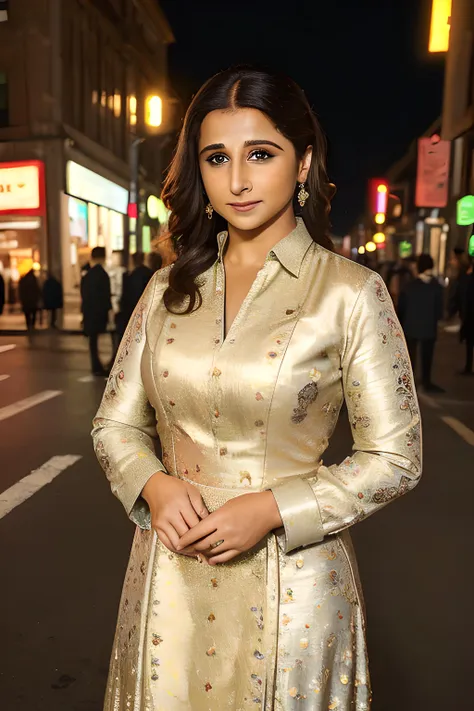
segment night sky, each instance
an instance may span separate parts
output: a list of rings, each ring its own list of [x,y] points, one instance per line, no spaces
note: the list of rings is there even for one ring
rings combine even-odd
[[[295,0],[288,2],[275,0],[159,0],[176,36],[176,44],[170,48],[170,72],[173,89],[187,103],[193,94],[208,77],[232,64],[242,62],[263,62],[289,74],[302,86],[321,122],[329,143],[329,175],[338,188],[332,211],[333,232],[338,236],[347,232],[364,209],[367,178],[381,176],[390,165],[404,154],[412,140],[425,131],[441,112],[444,67],[442,59],[427,54],[430,10],[430,0]]]

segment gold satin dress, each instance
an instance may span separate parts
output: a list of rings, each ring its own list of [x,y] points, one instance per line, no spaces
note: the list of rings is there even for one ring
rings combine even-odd
[[[160,270],[150,282],[132,318],[121,345],[94,423],[93,438],[97,456],[118,498],[137,527],[122,595],[104,711],[368,711],[371,695],[366,648],[363,599],[348,528],[416,486],[421,474],[420,416],[405,341],[386,289],[378,275],[315,244],[300,218],[296,228],[270,251],[225,339],[224,330],[225,273],[222,260],[228,233],[219,233],[216,263],[200,277],[203,307],[187,316],[168,313],[162,302],[170,267]],[[236,495],[272,489],[285,527],[269,534],[258,546],[236,560],[213,568],[167,550],[150,528],[150,513],[139,493],[157,469],[196,485],[211,512]],[[321,461],[345,397],[354,440],[353,450],[342,463],[327,466]],[[156,457],[154,441],[158,435],[162,445],[162,462]]]

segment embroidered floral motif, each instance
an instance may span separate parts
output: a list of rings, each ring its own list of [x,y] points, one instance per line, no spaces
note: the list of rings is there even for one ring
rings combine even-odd
[[[318,386],[316,382],[310,382],[301,389],[298,394],[298,407],[294,409],[291,418],[292,423],[297,424],[301,423],[307,416],[307,411],[309,406],[316,401],[318,394]]]
[[[251,485],[252,481],[252,479],[250,473],[247,471],[241,471],[240,474],[240,483],[244,483],[247,479],[248,485]]]
[[[99,462],[103,469],[106,474],[111,472],[112,467],[111,466],[110,459],[106,453],[104,444],[100,439],[96,445],[96,453],[98,457]]]
[[[398,487],[387,487],[378,489],[373,495],[372,502],[376,504],[386,503],[405,494],[409,489],[410,481],[409,477],[402,476],[400,483]]]
[[[263,608],[262,607],[258,608],[254,606],[250,608],[253,613],[254,613],[257,625],[257,627],[261,630],[265,629],[264,628]]]
[[[136,343],[140,343],[142,338],[143,320],[144,322],[143,315],[147,307],[146,303],[140,303],[136,312],[132,320],[127,328],[125,337],[120,346],[115,363],[114,369],[121,365],[124,360],[128,357],[132,340],[135,340]]]

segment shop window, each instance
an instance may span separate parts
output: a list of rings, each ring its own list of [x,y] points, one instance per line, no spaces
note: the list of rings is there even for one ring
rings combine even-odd
[[[8,89],[8,83],[6,73],[0,71],[0,127],[9,126],[9,112]]]

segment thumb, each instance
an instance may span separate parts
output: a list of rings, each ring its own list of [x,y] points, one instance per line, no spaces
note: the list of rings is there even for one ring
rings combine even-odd
[[[188,488],[188,495],[191,502],[192,506],[195,511],[201,518],[206,518],[209,514],[207,508],[198,490],[194,486],[190,485]]]

